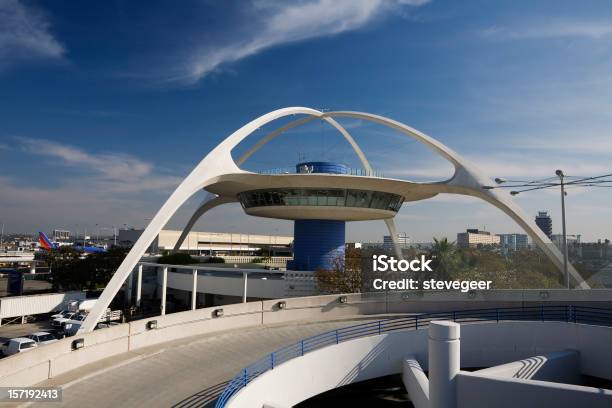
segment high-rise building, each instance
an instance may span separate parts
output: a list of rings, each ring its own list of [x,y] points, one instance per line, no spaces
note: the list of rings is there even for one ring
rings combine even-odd
[[[476,229],[467,229],[466,232],[460,233],[457,234],[457,246],[462,248],[494,245],[498,245],[500,242],[500,237],[489,232]]]
[[[552,220],[550,216],[547,211],[540,211],[536,217],[535,220],[536,224],[542,231],[546,235],[550,238],[552,234]]]
[[[407,233],[398,233],[397,237],[399,246],[402,248],[407,248],[411,245],[411,240]],[[386,250],[392,250],[393,248],[393,241],[391,235],[387,235],[383,236],[383,248]]]
[[[497,234],[500,238],[500,245],[501,247],[510,251],[515,251],[527,248],[528,244],[528,238],[527,234],[509,233],[511,234]]]

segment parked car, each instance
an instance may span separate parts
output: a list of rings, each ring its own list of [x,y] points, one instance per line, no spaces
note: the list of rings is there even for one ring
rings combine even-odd
[[[9,340],[2,345],[2,353],[6,356],[8,356],[31,350],[37,347],[37,343],[32,339],[20,337]]]
[[[61,329],[65,336],[72,336],[76,334],[81,326],[86,317],[85,315],[78,315],[73,319],[65,320],[61,322]]]
[[[50,316],[50,320],[53,321],[54,319],[61,318],[65,318],[66,316],[67,315],[71,313],[75,313],[68,310],[63,310]]]
[[[51,325],[54,328],[60,328],[62,327],[62,323],[69,320],[77,319],[80,315],[79,313],[75,312],[67,312],[62,315],[62,317],[59,317],[52,320]]]
[[[36,332],[26,336],[26,337],[36,342],[39,346],[49,344],[58,341],[58,340],[53,334],[46,332]]]

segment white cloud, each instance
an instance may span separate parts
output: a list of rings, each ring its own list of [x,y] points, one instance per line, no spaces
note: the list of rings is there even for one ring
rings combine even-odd
[[[196,82],[225,64],[231,63],[256,54],[271,47],[298,41],[328,36],[361,28],[370,22],[396,8],[407,5],[415,7],[425,4],[430,0],[317,0],[293,2],[272,2],[266,1],[253,1],[253,28],[231,42],[190,52],[190,56],[181,66],[174,68],[167,79],[171,81],[190,83]]]
[[[76,147],[62,144],[48,140],[22,137],[15,139],[17,147],[22,151],[33,154],[59,159],[59,164],[76,168],[84,172],[83,176],[94,183],[96,190],[101,191],[122,193],[162,190],[166,190],[177,185],[180,181],[178,177],[161,175],[154,172],[151,164],[132,156],[121,153],[106,153],[92,154]]]
[[[64,47],[49,31],[50,26],[49,19],[38,10],[26,6],[18,0],[1,0],[0,5],[0,68],[22,61],[42,59],[61,59],[66,52]]]
[[[556,20],[558,21],[538,22],[532,22],[529,24],[523,24],[515,26],[492,26],[480,31],[482,37],[505,39],[569,38],[572,37],[593,39],[597,40],[608,36],[612,34],[612,23],[608,22],[594,21],[584,21]]]

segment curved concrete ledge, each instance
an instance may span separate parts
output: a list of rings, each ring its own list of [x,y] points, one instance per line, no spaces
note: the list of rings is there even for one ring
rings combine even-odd
[[[232,408],[271,406],[292,406],[323,392],[352,383],[394,374],[401,374],[407,355],[421,363],[424,370],[428,370],[428,329],[418,329],[371,336],[347,341],[316,350],[290,360],[259,376],[235,395],[226,406]],[[525,358],[540,353],[570,348],[579,351],[581,373],[612,380],[612,355],[609,351],[609,346],[612,342],[612,328],[561,322],[500,322],[502,323],[461,324],[461,367],[487,367]],[[564,384],[551,384],[550,389],[559,390],[575,401],[581,400],[574,394],[595,394],[597,389]],[[465,387],[458,386],[459,392],[474,392],[474,397],[468,400],[479,404],[463,406],[500,406],[495,403],[488,405],[481,403],[480,395],[474,385],[480,377],[472,375],[476,380],[464,380]],[[530,384],[524,380],[483,378],[481,381],[520,382],[528,389]],[[271,395],[270,390],[284,390]],[[486,401],[498,402],[493,396]],[[607,401],[612,403],[612,393]]]
[[[534,306],[544,304],[569,304],[599,307],[612,307],[612,291],[606,290],[572,291],[564,290],[504,290],[467,293],[454,292],[390,293],[346,294],[346,303],[339,303],[339,295],[331,295],[259,301],[206,308],[153,317],[87,333],[81,333],[35,350],[5,358],[0,360],[0,386],[29,386],[97,361],[123,353],[179,339],[229,330],[265,325],[285,325],[300,322],[321,322],[396,313],[414,313],[485,308]],[[72,351],[72,340],[84,338],[84,348]],[[157,320],[157,329],[147,330],[147,322]],[[214,311],[223,308],[223,317],[215,317]],[[278,308],[281,301],[285,301],[285,309]]]

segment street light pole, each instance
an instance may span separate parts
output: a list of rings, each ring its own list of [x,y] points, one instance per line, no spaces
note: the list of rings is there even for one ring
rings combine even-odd
[[[562,221],[562,240],[564,260],[564,271],[566,278],[567,289],[570,289],[570,279],[568,271],[568,253],[567,240],[566,229],[565,206],[565,201],[564,178],[564,174],[562,170],[556,170],[556,174],[560,180],[561,199]]]

